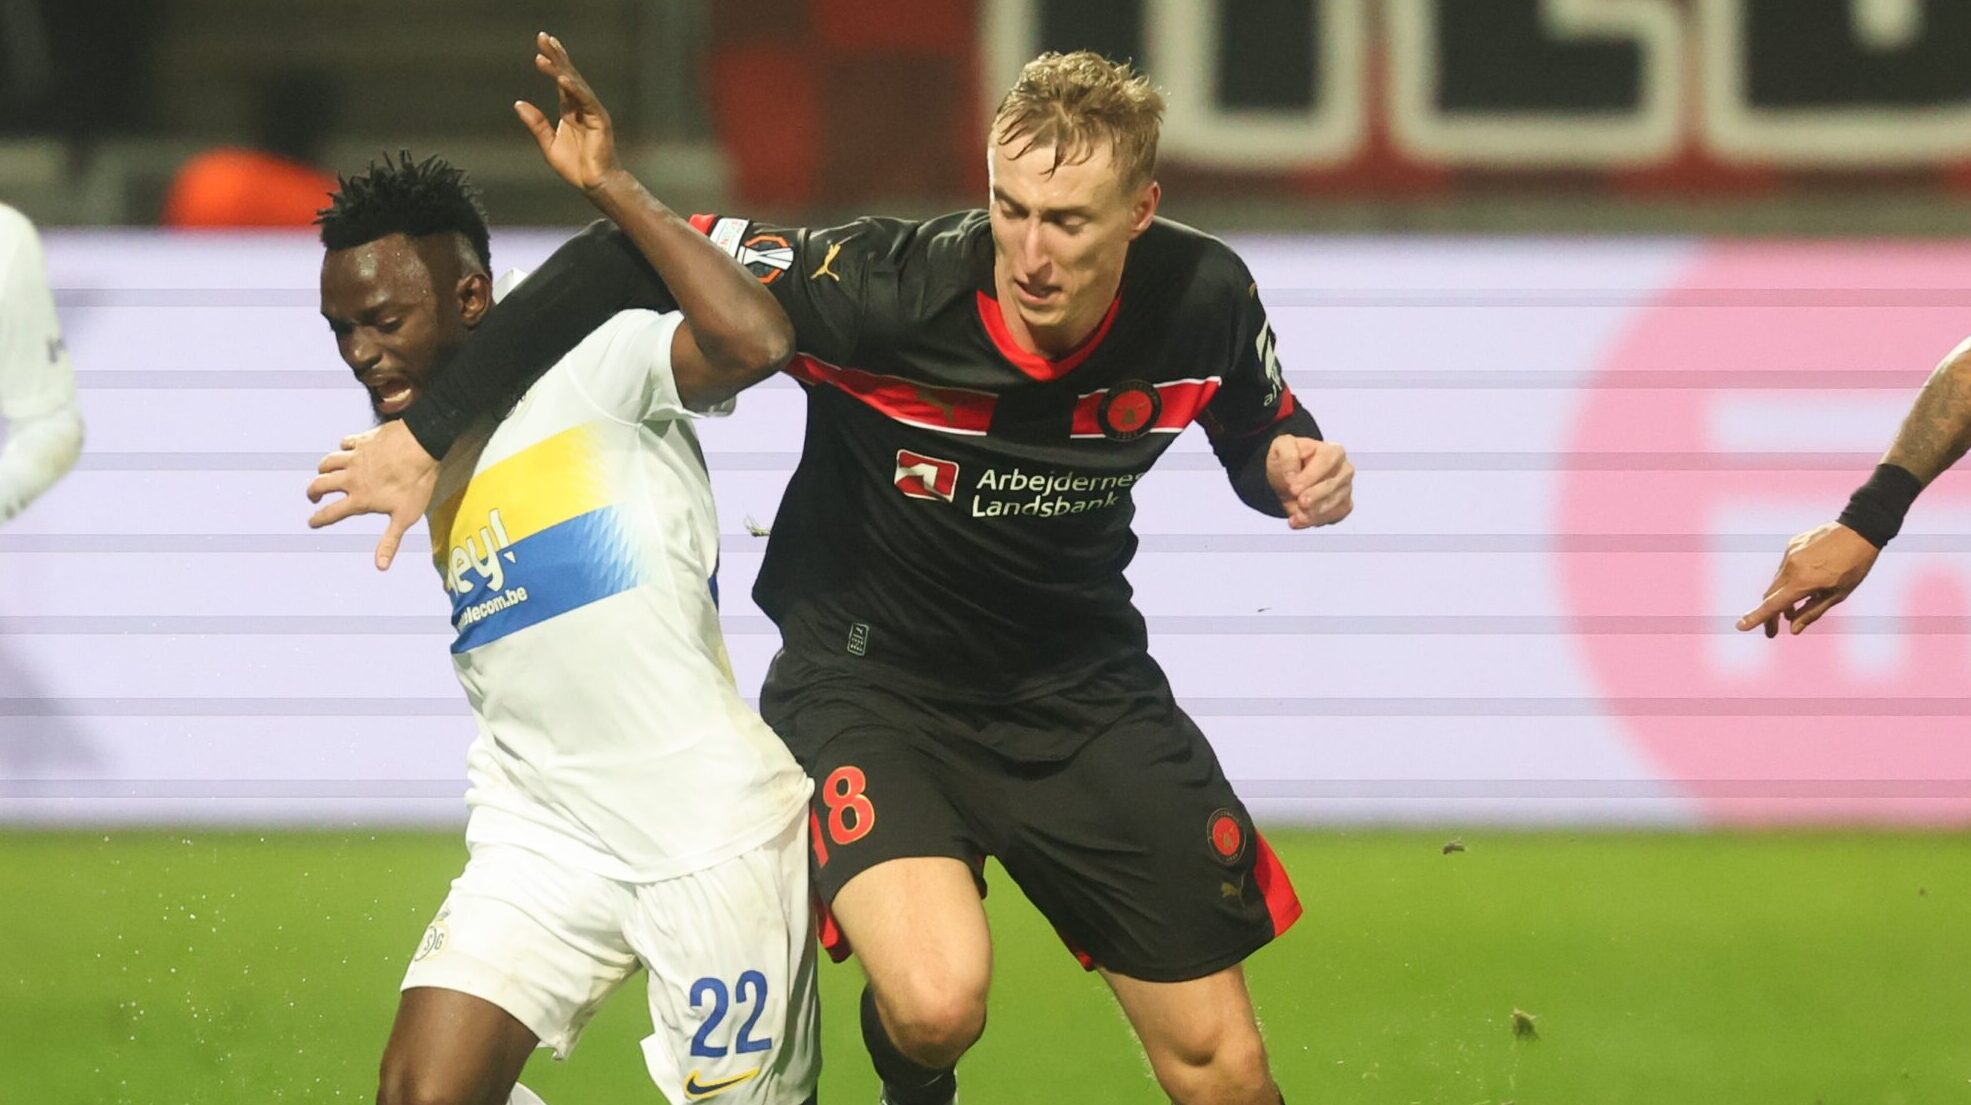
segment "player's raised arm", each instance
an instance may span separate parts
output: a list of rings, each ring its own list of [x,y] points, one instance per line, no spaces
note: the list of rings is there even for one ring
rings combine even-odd
[[[621,228],[671,289],[686,322],[675,331],[671,364],[681,398],[694,409],[719,403],[779,370],[793,354],[793,327],[770,293],[731,256],[716,247],[692,225],[656,199],[617,160],[610,117],[557,38],[541,32],[537,40],[536,67],[556,82],[559,122],[552,124],[532,103],[516,102],[515,110],[534,137],[549,165]]]
[[[1838,519],[1793,537],[1761,604],[1742,616],[1736,627],[1743,632],[1762,625],[1768,638],[1776,636],[1782,617],[1797,635],[1854,591],[1867,576],[1883,547],[1899,533],[1904,517],[1920,492],[1971,449],[1971,343],[1968,339],[1940,364],[1919,394],[1888,451],[1869,479],[1853,495]]]
[[[1239,498],[1258,512],[1287,519],[1294,530],[1334,524],[1351,514],[1354,468],[1341,445],[1325,441],[1313,416],[1298,404],[1281,371],[1275,342],[1254,284],[1241,264],[1238,268],[1241,321],[1229,368],[1221,387],[1200,420]]]

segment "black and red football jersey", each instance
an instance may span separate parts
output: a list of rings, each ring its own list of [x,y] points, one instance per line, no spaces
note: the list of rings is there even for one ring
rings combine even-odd
[[[981,700],[1031,697],[1070,685],[1105,663],[1144,651],[1146,630],[1123,572],[1134,554],[1132,489],[1183,429],[1202,422],[1228,467],[1245,463],[1291,416],[1294,432],[1318,435],[1285,384],[1255,283],[1242,261],[1221,240],[1160,219],[1131,245],[1118,297],[1092,337],[1057,361],[1023,351],[1009,338],[994,295],[993,250],[987,213],[973,210],[921,222],[869,217],[834,229],[795,230],[702,215],[693,222],[765,281],[792,318],[800,352],[788,370],[809,393],[805,448],[780,507],[753,597],[782,629],[786,649],[804,663],[859,667],[875,677],[942,697]]]

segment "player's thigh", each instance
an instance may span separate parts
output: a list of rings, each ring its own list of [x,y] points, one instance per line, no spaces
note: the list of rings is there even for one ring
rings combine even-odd
[[[822,909],[820,928],[824,948],[839,961],[853,951],[864,963],[888,1022],[962,1020],[983,1004],[990,973],[990,944],[981,902],[983,858],[997,842],[985,811],[999,782],[981,771],[978,759],[951,730],[959,724],[926,704],[875,687],[812,676],[778,658],[762,694],[762,713],[816,782],[811,824],[815,887]]]
[[[668,1100],[683,1102],[717,1094],[722,1102],[799,1105],[814,1095],[820,1060],[814,947],[806,819],[796,817],[778,837],[755,849],[701,871],[637,888],[637,908],[626,933],[650,972],[649,993],[654,1033],[642,1043],[651,1078]]]
[[[537,1043],[539,1038],[509,1012],[484,999],[456,991],[432,987],[417,987],[403,991],[379,1073],[379,1105],[504,1105]]]
[[[982,1026],[992,967],[991,937],[979,893],[976,869],[968,862],[946,857],[917,857],[891,860],[865,870],[841,888],[832,907],[837,924],[865,970],[886,1024],[904,1036],[938,1039],[973,1037]]]
[[[1023,780],[1009,799],[1007,814],[1017,826],[1000,858],[1023,890],[1085,962],[1147,981],[1172,982],[1201,978],[1238,963],[1285,930],[1300,914],[1291,885],[1226,778],[1205,737],[1165,694],[1142,696],[1142,704],[1092,740],[1061,768]]]
[[[1262,1039],[1242,968],[1235,965],[1202,977],[1178,982],[1150,982],[1103,970],[1104,976],[1138,1036],[1161,1082],[1174,1092],[1206,1079],[1225,1089],[1226,1084],[1262,1086],[1270,1082]]]
[[[464,995],[499,1009],[564,1059],[601,1003],[637,967],[637,957],[623,934],[624,920],[636,902],[630,887],[518,846],[480,843],[422,938],[402,981],[404,992],[431,990]],[[420,1052],[406,1051],[399,1057],[421,1069],[427,1064]],[[430,1034],[420,1031],[412,1040],[425,1040]],[[439,1011],[454,1007],[441,1001]]]

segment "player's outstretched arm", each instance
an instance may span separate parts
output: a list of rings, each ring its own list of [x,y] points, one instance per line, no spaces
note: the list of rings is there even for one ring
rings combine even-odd
[[[549,165],[620,227],[671,290],[685,318],[673,344],[671,367],[681,397],[689,407],[703,409],[717,404],[778,371],[794,354],[793,325],[765,287],[683,218],[655,198],[617,160],[609,114],[558,39],[543,32],[537,38],[536,67],[556,82],[559,118],[554,124],[535,106],[521,101],[514,108],[537,142]]]
[[[1797,635],[1850,595],[1869,574],[1882,548],[1899,533],[1906,512],[1922,489],[1971,450],[1971,340],[1946,357],[1919,394],[1893,442],[1870,479],[1855,492],[1839,519],[1793,537],[1761,604],[1745,614],[1736,625],[1743,632],[1762,625],[1768,638],[1776,637],[1782,617]]]

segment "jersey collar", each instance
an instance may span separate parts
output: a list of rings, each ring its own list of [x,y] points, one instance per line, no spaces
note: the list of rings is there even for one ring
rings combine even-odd
[[[1072,351],[1055,360],[1023,349],[1014,340],[1006,324],[998,300],[983,290],[977,290],[976,305],[981,322],[988,336],[1001,356],[1024,374],[1038,381],[1047,382],[1059,379],[1086,361],[1108,334],[1118,313],[1121,301],[1120,294],[1114,299],[1095,331]]]

